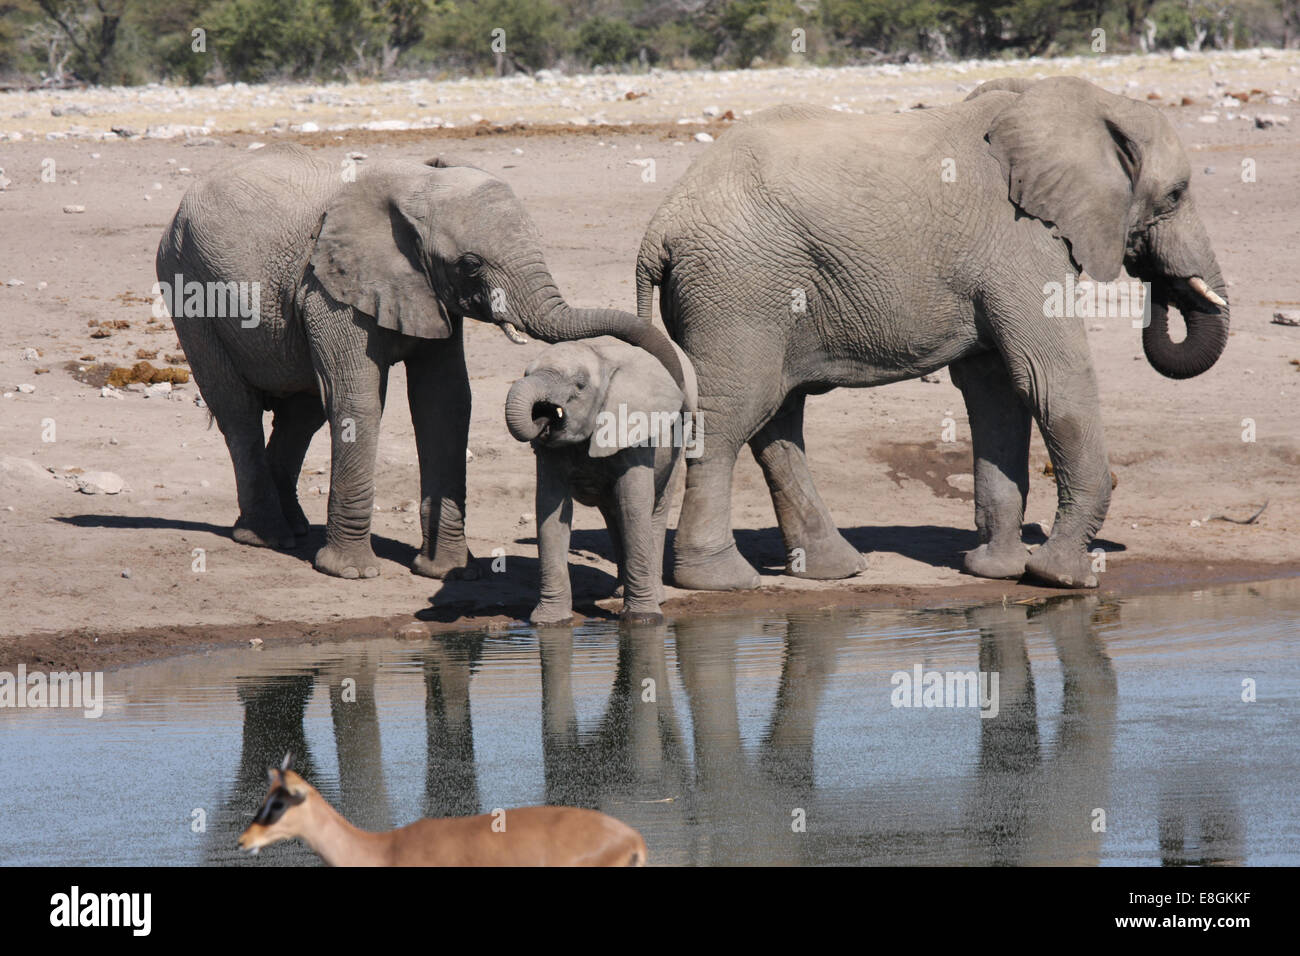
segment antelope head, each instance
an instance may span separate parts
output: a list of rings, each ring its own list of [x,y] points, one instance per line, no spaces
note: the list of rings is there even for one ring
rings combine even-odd
[[[239,847],[256,855],[261,848],[283,840],[295,838],[302,835],[300,831],[299,809],[306,800],[311,786],[290,768],[292,754],[287,753],[280,767],[268,769],[270,787],[252,822],[242,833],[238,840]]]

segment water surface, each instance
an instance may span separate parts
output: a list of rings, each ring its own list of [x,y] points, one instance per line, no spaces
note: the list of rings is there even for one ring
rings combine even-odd
[[[0,864],[312,864],[316,859],[299,844],[279,844],[250,859],[234,847],[266,790],[266,769],[291,750],[297,769],[356,824],[377,830],[418,819],[551,802],[599,808],[642,830],[653,864],[1300,864],[1300,764],[1295,739],[1300,702],[1300,581],[1278,581],[1104,603],[1095,597],[1068,597],[1043,605],[917,611],[819,611],[709,617],[622,631],[612,621],[565,629],[470,632],[410,643],[390,639],[214,652],[108,673],[104,716],[94,721],[70,710],[0,710]],[[997,673],[997,717],[983,718],[978,707],[897,707],[900,677],[920,673]]]

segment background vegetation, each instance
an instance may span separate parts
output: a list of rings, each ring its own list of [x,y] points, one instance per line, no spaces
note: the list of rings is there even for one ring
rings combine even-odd
[[[157,81],[206,82],[349,78],[418,74],[508,73],[543,69],[748,67],[791,62],[828,64],[1067,53],[1093,49],[1103,29],[1106,53],[1184,46],[1189,49],[1300,45],[1300,0],[0,0],[0,76],[12,83],[68,83],[130,84]]]

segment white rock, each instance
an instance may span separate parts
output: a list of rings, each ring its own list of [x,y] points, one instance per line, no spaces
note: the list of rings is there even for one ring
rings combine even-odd
[[[148,386],[145,390],[145,397],[164,397],[171,393],[172,389],[172,383],[165,381],[163,382],[155,383]]]
[[[973,492],[974,486],[974,478],[973,474],[967,473],[960,473],[947,476],[946,483],[955,490],[964,493],[969,493]]]
[[[317,132],[321,129],[318,124],[312,121],[308,121],[301,124],[298,128],[300,132],[308,133]]]
[[[90,472],[75,476],[76,491],[90,495],[101,494],[114,495],[129,490],[123,479],[114,473],[102,471],[98,472]]]
[[[713,142],[714,138],[709,133],[703,132],[698,132],[693,137],[695,141],[705,143]]]
[[[467,448],[466,451],[466,463],[474,461],[474,455],[472,451]]]
[[[1207,124],[1213,124],[1218,122],[1219,118],[1217,114],[1203,114],[1198,119],[1199,122]]]
[[[249,150],[257,150],[265,147],[267,143],[261,142],[254,142],[249,144],[247,148]]]
[[[40,355],[37,349],[28,347],[22,350],[21,355],[22,361],[34,362],[39,360]]]
[[[12,278],[6,281],[6,285],[10,287],[19,287],[25,285],[24,281],[16,278]]]
[[[17,386],[17,391],[21,393],[28,394],[34,393],[36,389],[33,384],[22,383]]]
[[[1290,120],[1289,116],[1278,114],[1257,114],[1254,119],[1254,124],[1256,128],[1265,129],[1275,126],[1281,126],[1289,124]]]
[[[124,395],[118,390],[110,386],[105,385],[101,389],[100,396],[103,398],[123,399]]]

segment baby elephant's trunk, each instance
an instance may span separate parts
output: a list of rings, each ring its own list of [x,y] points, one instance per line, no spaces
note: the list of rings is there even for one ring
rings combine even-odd
[[[532,442],[564,412],[562,403],[567,396],[561,376],[552,370],[540,370],[515,382],[509,392],[505,406],[506,422],[512,436],[520,442]]]

